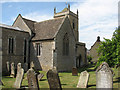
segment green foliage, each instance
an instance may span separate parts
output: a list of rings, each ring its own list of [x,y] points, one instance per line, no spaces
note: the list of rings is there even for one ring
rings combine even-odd
[[[98,52],[100,55],[98,59],[98,61],[96,65],[97,68],[101,63],[105,61],[106,62],[108,63],[110,67],[112,67],[116,66],[116,67],[120,66],[120,29],[116,29],[114,33],[113,32],[113,36],[111,40],[110,39],[106,39],[104,38],[105,41],[101,42],[101,44],[98,49]]]
[[[92,59],[91,55],[87,55],[87,58],[88,62],[91,62]]]

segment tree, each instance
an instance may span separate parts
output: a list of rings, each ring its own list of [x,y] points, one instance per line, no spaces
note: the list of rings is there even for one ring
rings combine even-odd
[[[108,63],[110,67],[115,67],[116,65],[116,67],[120,66],[120,28],[118,28],[118,30],[117,28],[113,34],[113,36],[111,40],[110,39],[106,39],[104,38],[105,41],[102,41],[101,44],[98,49],[99,56],[98,61],[96,65],[97,68],[102,62],[107,62]]]
[[[91,63],[92,57],[91,55],[87,55],[87,59],[89,63],[90,61]]]

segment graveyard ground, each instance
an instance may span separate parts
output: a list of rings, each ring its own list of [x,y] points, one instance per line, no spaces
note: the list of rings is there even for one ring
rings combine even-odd
[[[90,65],[86,66],[88,67],[83,68],[79,68],[78,72],[79,72],[78,76],[72,76],[72,73],[70,72],[63,72],[59,73],[60,80],[61,82],[62,88],[76,88],[77,84],[79,79],[80,73],[81,72],[85,70],[87,70],[90,75],[90,77],[88,83],[88,88],[95,88],[96,86],[96,77],[94,67],[95,69],[94,64]],[[15,78],[11,78],[8,76],[4,76],[3,75],[2,80],[4,84],[5,85],[1,87],[3,88],[13,88],[13,85],[15,81]],[[114,68],[112,68],[115,74],[115,76],[113,78],[113,88],[118,88],[118,83],[119,85],[120,88],[120,71],[119,73],[119,77],[118,74],[118,69]],[[47,88],[49,87],[48,82],[46,76],[46,72],[41,71],[39,72],[44,74],[44,76],[40,82],[39,80],[39,84],[40,88]],[[25,72],[24,78],[22,84],[23,88],[25,86],[28,86],[27,77],[26,79],[26,74]]]

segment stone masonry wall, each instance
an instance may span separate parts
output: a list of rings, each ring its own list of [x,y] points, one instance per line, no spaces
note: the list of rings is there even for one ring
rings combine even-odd
[[[31,54],[32,54],[31,57],[31,62],[32,60],[35,64],[35,68],[39,70],[47,71],[52,68],[53,68],[53,55],[54,45],[54,41],[53,40],[49,40],[47,41],[42,41],[34,42],[32,43]],[[37,56],[36,51],[36,43],[40,43],[41,45],[41,55],[39,56]]]
[[[67,18],[66,17],[65,21],[59,31],[56,38],[56,44],[55,42],[56,47],[57,57],[57,67],[58,71],[71,71],[72,69],[75,65],[75,39],[72,29],[70,25],[69,19]],[[67,56],[63,55],[63,40],[64,36],[67,32],[69,39],[69,55]]]
[[[7,72],[6,68],[7,70],[6,66],[6,62],[9,61],[11,65],[12,61],[13,62],[15,63],[15,67],[16,69],[17,63],[20,63],[18,62],[22,63],[22,67],[24,67],[24,39],[26,39],[28,41],[29,34],[28,33],[15,30],[8,29],[6,28],[2,28],[3,33],[2,34],[2,67],[3,73],[7,73],[6,70]],[[13,54],[11,54],[8,52],[9,48],[8,44],[8,40],[10,37],[14,38]],[[26,49],[27,51],[27,48]]]

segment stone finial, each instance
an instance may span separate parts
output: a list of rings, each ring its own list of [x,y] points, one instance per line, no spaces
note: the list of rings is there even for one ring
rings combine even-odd
[[[68,10],[70,10],[70,4],[68,4]]]
[[[54,14],[56,14],[56,6],[54,9]]]
[[[100,36],[98,36],[97,39],[98,42],[100,42]]]
[[[78,13],[79,13],[77,8],[77,15],[78,17]]]

